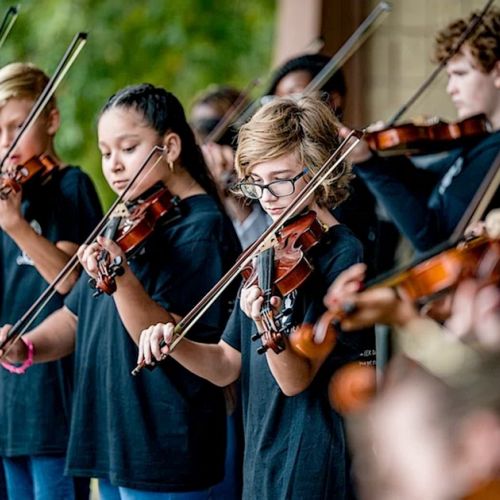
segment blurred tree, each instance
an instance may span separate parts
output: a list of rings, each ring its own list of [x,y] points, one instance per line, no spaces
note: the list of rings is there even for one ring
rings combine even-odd
[[[18,60],[34,62],[51,75],[75,33],[79,31],[89,31],[89,40],[57,92],[62,115],[62,126],[57,139],[58,148],[64,158],[83,167],[93,177],[105,207],[114,198],[101,175],[99,154],[96,142],[96,120],[99,110],[109,96],[122,87],[133,83],[148,82],[165,87],[178,96],[187,110],[194,95],[211,83],[226,83],[242,87],[254,78],[268,72],[271,58],[275,7],[275,0],[151,0],[120,2],[113,0],[23,0],[20,4],[20,14],[9,36],[0,50],[0,65]],[[1,4],[1,17],[11,4],[4,0]]]

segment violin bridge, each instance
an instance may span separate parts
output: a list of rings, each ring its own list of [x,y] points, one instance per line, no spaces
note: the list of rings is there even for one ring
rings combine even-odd
[[[273,236],[269,236],[266,240],[264,240],[258,248],[257,253],[260,253],[272,247],[276,246],[278,241],[276,235],[271,235]]]
[[[126,218],[130,216],[130,212],[125,203],[119,203],[115,208],[113,212],[113,217],[119,217]]]

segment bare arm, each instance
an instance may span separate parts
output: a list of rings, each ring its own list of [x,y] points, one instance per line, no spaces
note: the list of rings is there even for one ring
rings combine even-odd
[[[34,363],[40,363],[57,360],[70,354],[74,351],[76,335],[77,322],[77,318],[67,307],[63,307],[53,313],[29,333],[25,334],[24,338],[30,340],[34,346]],[[6,355],[6,359],[11,362],[21,362],[26,359],[27,353],[26,345],[22,342],[17,341],[11,348]],[[5,339],[10,328],[10,325],[5,325],[0,330],[0,342]],[[0,358],[4,353],[0,351]]]
[[[167,324],[156,324],[143,331],[140,338],[138,364],[143,360],[150,365],[155,359],[159,361],[169,355],[187,369],[193,373],[219,386],[224,387],[237,380],[241,369],[241,353],[222,340],[217,344],[207,344],[195,342],[185,338],[177,344],[174,350],[170,352],[169,347],[174,337],[173,332],[174,326],[171,322]],[[163,339],[166,345],[160,349],[160,343]]]
[[[298,354],[291,349],[287,339],[285,337],[286,349],[278,355],[271,350],[267,350],[266,355],[269,367],[275,379],[283,393],[288,396],[292,396],[300,393],[309,387],[321,366],[330,352],[325,350],[314,359],[308,359]],[[260,313],[263,302],[262,291],[256,286],[242,289],[240,304],[241,308],[245,314],[253,319],[259,332],[263,332],[263,327]],[[279,297],[272,297],[271,302],[272,306],[278,308],[280,304]]]
[[[152,324],[178,321],[180,318],[171,314],[164,308],[152,299],[127,264],[124,254],[118,245],[106,238],[98,237],[98,242],[88,246],[82,246],[78,252],[79,258],[85,270],[90,276],[97,277],[97,255],[103,247],[110,253],[111,259],[117,256],[121,256],[123,261],[124,275],[115,278],[117,288],[113,296],[120,317],[127,331],[134,342],[138,345],[141,332]]]

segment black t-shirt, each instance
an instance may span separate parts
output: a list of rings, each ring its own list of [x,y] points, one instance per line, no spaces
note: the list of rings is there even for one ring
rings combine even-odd
[[[0,368],[0,425],[3,430],[0,434],[0,456],[65,454],[69,428],[70,400],[72,385],[72,370],[73,360],[71,356],[59,361],[32,366],[24,375],[19,376]],[[76,167],[67,167],[56,172],[50,182],[33,193],[22,204],[23,215],[36,231],[51,242],[66,241],[82,243],[96,226],[102,214],[99,201],[93,185],[88,176]],[[49,286],[33,265],[30,257],[23,253],[8,235],[0,230],[0,324],[15,323],[41,294]],[[47,316],[62,305],[63,297],[56,293],[35,321],[34,325],[38,324]]]
[[[418,168],[405,156],[382,158],[376,156],[356,166],[355,170],[366,182],[371,191],[386,209],[400,230],[411,242],[418,251],[426,251],[446,240],[453,232],[500,150],[500,132],[495,132],[483,138],[471,140],[466,146],[454,151],[444,159],[436,162],[425,169]],[[500,196],[499,191],[490,204],[490,208],[500,207]]]
[[[250,339],[256,330],[254,322],[250,319],[236,306],[224,331],[223,340],[240,352],[242,357],[241,380],[245,443],[244,466],[244,498],[268,500],[295,498],[319,499],[333,498],[340,500],[349,498],[350,493],[348,455],[342,419],[330,406],[328,395],[328,385],[333,372],[341,365],[351,360],[360,359],[370,362],[374,352],[374,338],[372,330],[342,335],[336,347],[324,363],[310,386],[300,394],[290,397],[284,395],[271,373],[265,355],[256,354],[257,344]],[[324,310],[323,299],[328,287],[341,271],[362,260],[362,246],[346,226],[338,225],[332,227],[317,246],[310,250],[309,254],[315,267],[314,272],[297,292],[293,305],[292,324],[313,323]]]
[[[71,475],[107,478],[114,485],[153,491],[187,491],[207,488],[223,478],[225,446],[225,407],[221,389],[194,375],[170,358],[153,371],[144,370],[135,378],[130,373],[136,363],[138,349],[124,327],[111,296],[94,297],[83,275],[66,301],[66,305],[78,318],[76,347],[75,392],[66,468]],[[181,216],[156,230],[147,240],[142,252],[130,261],[131,268],[151,297],[170,312],[183,316],[207,293],[236,259],[239,252],[239,244],[229,219],[223,215],[213,200],[207,195],[198,195],[180,201]],[[188,337],[202,342],[217,343],[229,312],[229,298],[234,299],[234,290],[213,305],[189,333]]]

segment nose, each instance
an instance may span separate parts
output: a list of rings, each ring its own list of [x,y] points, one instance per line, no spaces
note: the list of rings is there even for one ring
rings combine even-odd
[[[124,168],[123,164],[118,154],[114,153],[112,153],[110,157],[109,157],[107,161],[109,170],[114,173],[123,170]]]
[[[452,96],[457,92],[457,88],[453,76],[450,76],[448,80],[446,88],[446,92],[451,96]]]
[[[1,131],[0,132],[0,146],[4,151],[8,149],[12,143],[12,142],[14,138],[14,132],[11,130],[5,129]]]

